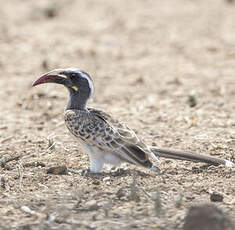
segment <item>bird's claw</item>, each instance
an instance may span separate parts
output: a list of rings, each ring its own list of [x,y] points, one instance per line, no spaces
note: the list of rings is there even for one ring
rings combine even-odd
[[[99,176],[103,174],[99,172],[95,172],[91,171],[88,167],[88,169],[83,169],[79,170],[80,173],[79,174],[83,176],[90,176],[88,177]]]
[[[102,175],[102,173],[100,173],[92,172],[89,168],[87,169],[76,170],[68,168],[68,172],[74,174],[78,174],[82,176],[89,176]]]
[[[92,174],[92,173],[89,168],[87,169],[83,169],[79,170],[79,174],[83,176],[87,176],[91,174]]]
[[[69,172],[73,174],[77,174],[85,176],[89,174],[91,174],[90,169],[82,169],[80,170],[68,169],[68,173]]]
[[[151,168],[151,170],[155,172],[160,175],[161,174],[163,174],[163,171],[159,168],[157,166],[153,165]]]

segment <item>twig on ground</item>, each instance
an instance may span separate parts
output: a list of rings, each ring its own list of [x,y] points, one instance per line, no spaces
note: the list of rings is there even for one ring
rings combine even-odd
[[[65,122],[63,121],[62,121],[58,123],[57,122],[56,127],[58,127],[63,126]]]
[[[10,157],[12,156],[3,156],[0,160],[0,165],[3,169],[5,167],[8,162],[16,160],[17,162],[20,158],[20,156]]]
[[[156,216],[157,216],[159,217],[162,213],[162,207],[161,198],[161,194],[159,190],[157,189],[155,196],[154,203],[154,208]]]
[[[52,214],[47,215],[47,216],[44,222],[45,229],[51,229],[50,225],[54,223],[56,219],[56,217],[59,215],[55,212],[50,213]]]
[[[140,201],[140,198],[138,194],[138,188],[136,184],[136,173],[134,170],[133,177],[133,181],[130,186],[130,194],[129,198],[132,200],[136,200],[134,201],[138,202]]]
[[[53,150],[54,149],[56,144],[57,144],[52,138],[55,136],[54,133],[50,134],[46,139],[48,142],[48,146],[46,150],[40,154],[42,156],[48,153],[49,150]]]
[[[82,174],[82,170],[76,170],[69,168],[67,168],[67,172],[74,174],[80,174],[81,175]]]
[[[38,213],[37,213],[29,208],[30,207],[25,206],[21,206],[20,209],[24,212],[33,216],[36,215],[38,215]]]
[[[46,150],[45,152],[44,150],[44,152],[40,154],[42,156],[46,154],[47,154],[48,151],[54,148],[54,147],[56,143],[57,142],[52,142],[54,143],[50,145]]]
[[[142,188],[142,190],[146,195],[147,197],[154,201],[153,197],[149,194],[148,194],[144,188]]]
[[[23,177],[24,176],[23,173],[23,166],[21,161],[19,161],[18,168],[18,174],[20,182],[20,191],[22,189],[22,185]]]
[[[175,197],[174,203],[176,208],[180,208],[182,206],[183,202],[183,194],[180,192],[176,198]]]
[[[109,212],[112,206],[112,200],[109,200],[108,202],[104,204],[103,208],[105,215],[106,219],[109,215]]]
[[[23,167],[44,167],[47,165],[43,164],[45,163],[39,162],[35,161],[37,162],[31,162],[25,163],[24,162]]]
[[[4,176],[1,176],[1,187],[2,189],[6,189],[6,180]]]
[[[2,140],[1,141],[0,143],[3,143],[11,139],[12,139],[13,136],[8,136],[10,137],[7,137]]]

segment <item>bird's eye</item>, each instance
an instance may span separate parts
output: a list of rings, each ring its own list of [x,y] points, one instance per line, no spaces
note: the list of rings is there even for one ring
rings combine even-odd
[[[75,78],[76,76],[75,72],[74,74],[73,72],[70,76],[71,78]]]

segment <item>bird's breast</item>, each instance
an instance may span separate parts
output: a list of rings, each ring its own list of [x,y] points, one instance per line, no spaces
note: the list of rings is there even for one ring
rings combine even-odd
[[[94,120],[86,113],[82,111],[75,112],[71,110],[69,110],[65,112],[64,120],[65,118],[65,124],[71,133],[78,138],[82,139],[84,141],[89,142],[90,138],[91,140],[92,138],[95,133],[94,131],[95,127]]]

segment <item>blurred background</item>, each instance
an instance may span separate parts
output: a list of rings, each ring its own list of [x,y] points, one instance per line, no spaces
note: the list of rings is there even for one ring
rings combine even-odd
[[[112,96],[122,95],[127,89],[123,86],[128,85],[128,93],[136,94],[136,85],[145,82],[150,94],[153,89],[155,94],[165,90],[170,94],[177,94],[178,89],[168,85],[183,83],[189,92],[193,88],[200,94],[203,90],[201,86],[206,84],[208,90],[223,91],[231,90],[233,77],[235,50],[235,33],[234,6],[233,1],[226,0],[192,1],[183,0],[161,1],[145,1],[135,0],[128,3],[124,1],[77,1],[73,0],[51,1],[42,0],[37,2],[28,0],[21,1],[14,0],[7,2],[3,2],[1,9],[0,35],[1,43],[0,52],[1,84],[5,85],[2,79],[15,78],[18,84],[30,84],[38,75],[54,68],[74,66],[85,70],[93,76],[98,90],[97,95]],[[109,85],[113,86],[110,94],[109,90]]]
[[[27,161],[39,159],[49,165],[65,163],[69,167],[79,169],[88,166],[87,156],[78,151],[63,123],[63,112],[67,99],[67,91],[57,85],[45,85],[32,89],[31,83],[42,74],[56,68],[76,67],[84,70],[92,76],[96,90],[91,106],[100,108],[127,122],[147,143],[161,146],[192,150],[234,160],[235,136],[234,130],[235,120],[235,2],[231,0],[136,0],[129,1],[91,0],[36,0],[12,0],[8,1],[0,0],[0,106],[0,154],[21,155]],[[157,183],[170,193],[175,194],[178,190],[191,189],[187,191],[189,196],[200,196],[201,200],[207,201],[207,195],[204,191],[208,191],[210,186],[224,193],[229,194],[227,198],[230,203],[235,192],[232,184],[231,173],[227,182],[223,180],[228,171],[221,174],[214,170],[213,181],[209,171],[200,175],[193,173],[188,177],[181,178],[186,172],[179,167],[193,168],[195,164],[186,162],[178,164],[173,161],[162,161],[161,168],[174,179],[164,178],[167,183],[150,178],[146,178],[147,190]],[[14,190],[19,201],[22,194],[39,190],[30,177],[23,180],[25,186],[20,187],[17,180],[9,187],[9,191]],[[49,188],[43,190],[46,194],[63,182],[61,178],[45,178],[45,171],[37,172],[33,167],[30,172],[41,177],[41,183]],[[66,195],[70,189],[66,177],[63,186]],[[51,145],[51,139],[57,143],[53,149],[47,150]],[[232,205],[226,203],[222,205],[228,210],[232,210]],[[165,219],[170,223],[174,223],[176,219]],[[17,169],[17,165],[12,164],[12,169]],[[85,184],[94,185],[84,179]],[[198,182],[192,185],[193,178]],[[116,185],[117,180],[109,182]],[[162,227],[167,223],[159,222]],[[134,211],[136,206],[129,209]]]
[[[148,1],[135,0],[128,3],[124,1],[77,1],[73,0],[51,1],[42,0],[37,2],[28,0],[20,1],[12,0],[8,2],[4,1],[0,10],[1,17],[0,28],[0,63],[1,75],[0,82],[2,89],[0,93],[1,98],[7,97],[16,100],[30,91],[31,82],[41,74],[54,68],[77,67],[87,71],[95,79],[96,91],[95,102],[109,106],[109,100],[121,107],[126,106],[125,110],[131,105],[137,103],[153,105],[170,101],[174,104],[179,97],[185,98],[188,94],[195,93],[204,97],[201,103],[209,97],[209,101],[213,100],[217,103],[224,103],[220,97],[214,99],[214,97],[224,95],[226,102],[231,101],[231,97],[234,93],[235,26],[234,13],[235,9],[234,2],[227,0],[189,1],[185,0],[157,1],[146,0]],[[55,90],[59,97],[66,97],[64,92]],[[46,86],[50,93],[54,93],[54,87]],[[12,108],[9,102],[4,107]]]
[[[132,126],[141,126],[150,129],[152,133],[158,135],[155,125],[152,129],[151,124],[158,124],[158,128],[178,130],[182,127],[182,122],[189,126],[199,121],[200,132],[204,127],[217,128],[234,125],[234,115],[235,75],[235,5],[233,1],[226,0],[190,1],[186,0],[156,1],[148,0],[144,1],[136,0],[130,2],[102,0],[98,2],[90,0],[86,1],[65,0],[59,1],[34,1],[26,0],[22,1],[12,0],[7,2],[3,1],[0,11],[0,65],[1,73],[0,84],[1,88],[0,95],[2,110],[5,115],[3,119],[9,119],[15,128],[14,119],[20,117],[29,123],[28,115],[34,121],[40,114],[40,109],[49,113],[54,118],[62,119],[62,109],[65,105],[67,96],[65,90],[53,85],[46,85],[32,89],[31,84],[41,74],[56,68],[76,67],[84,70],[91,75],[95,83],[96,91],[92,105],[112,112],[128,120],[131,115],[135,117],[130,121]],[[43,97],[35,103],[33,99]],[[217,134],[212,129],[213,137]],[[136,119],[142,122],[135,123]],[[145,121],[148,126],[142,125]],[[145,118],[147,113],[148,122]]]

